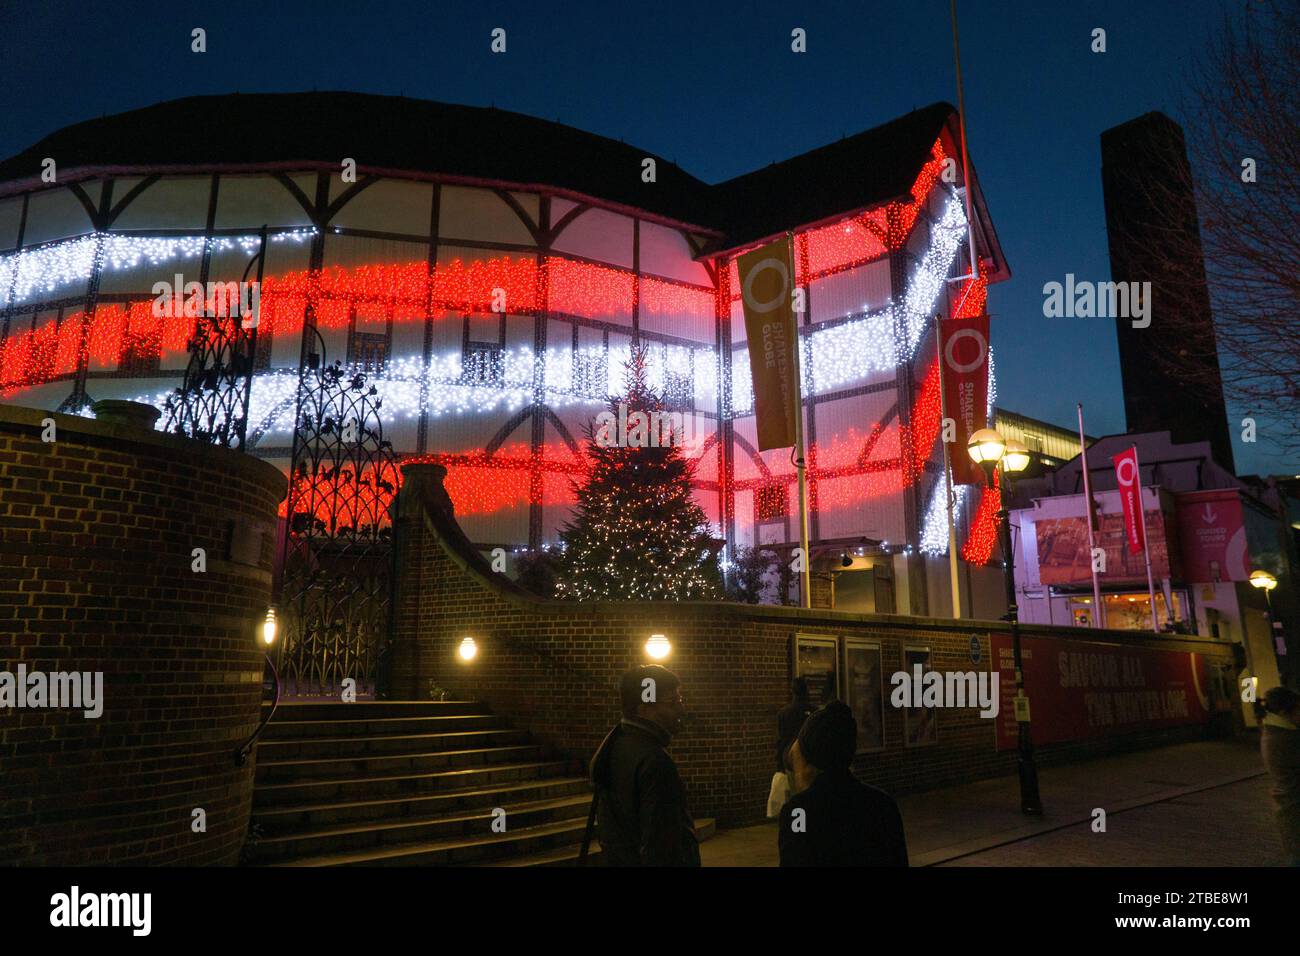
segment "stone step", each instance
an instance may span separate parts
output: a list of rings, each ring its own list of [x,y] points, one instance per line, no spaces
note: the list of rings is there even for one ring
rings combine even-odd
[[[503,729],[509,726],[505,718],[487,713],[441,716],[428,716],[325,720],[303,720],[286,718],[278,711],[261,736],[260,741],[352,736],[372,736],[414,734],[431,734],[472,730]]]
[[[563,846],[555,849],[496,860],[481,865],[492,867],[517,867],[578,866],[582,837],[580,833],[577,842],[571,846]],[[694,821],[697,840],[702,843],[716,834],[716,820],[712,818],[701,818]],[[594,835],[588,853],[588,865],[602,866],[600,843]]]
[[[383,798],[465,790],[566,775],[569,771],[568,762],[563,760],[544,760],[519,763],[501,763],[449,770],[408,774],[300,780],[271,783],[256,783],[254,793],[254,815],[264,807]]]
[[[253,820],[269,836],[300,830],[381,820],[392,821],[457,813],[486,807],[579,795],[590,805],[590,791],[587,779],[581,775],[531,780],[475,789],[377,799],[365,799],[323,803],[260,807],[254,811]]]
[[[260,741],[257,747],[258,765],[315,757],[340,757],[471,749],[477,747],[522,744],[530,740],[526,732],[508,728],[500,729],[466,730],[424,734],[345,735],[277,739]]]
[[[580,854],[581,835],[577,843],[542,852],[486,862],[480,865],[488,867],[577,867]],[[588,850],[588,866],[603,866],[600,844],[594,838]]]
[[[585,814],[575,818],[520,829],[501,834],[481,834],[368,849],[329,853],[269,864],[273,866],[401,866],[468,865],[554,850],[581,839],[586,821]]]
[[[481,702],[461,700],[455,701],[418,701],[366,700],[349,703],[330,699],[311,700],[289,699],[280,702],[273,720],[366,720],[380,718],[434,716],[489,713],[489,709]],[[263,710],[269,710],[270,704],[265,704]]]
[[[255,785],[296,781],[338,779],[350,776],[374,777],[427,772],[505,763],[521,763],[543,759],[546,755],[544,747],[532,743],[457,750],[445,750],[420,753],[405,753],[302,759],[287,759],[257,763]]]
[[[438,816],[326,827],[262,838],[254,846],[254,858],[258,863],[287,862],[317,856],[402,847],[407,844],[494,835],[493,825],[500,818],[493,813],[493,808],[483,807],[472,811]],[[584,824],[590,803],[589,795],[579,794],[543,800],[503,805],[505,834],[580,817]]]

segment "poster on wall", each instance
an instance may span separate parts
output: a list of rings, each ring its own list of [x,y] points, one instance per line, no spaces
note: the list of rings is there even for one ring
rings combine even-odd
[[[1036,519],[1034,526],[1039,558],[1039,575],[1041,583],[1047,585],[1077,585],[1091,583],[1091,557],[1086,517],[1068,517]],[[1146,583],[1145,555],[1131,555],[1126,545],[1124,517],[1120,514],[1101,514],[1095,534],[1096,546],[1104,550],[1106,559],[1105,571],[1107,584]],[[1145,512],[1153,576],[1158,579],[1171,576],[1166,517],[1158,508]],[[1182,571],[1176,566],[1172,573],[1176,578]]]
[[[1022,637],[1022,672],[1031,707],[1033,744],[1042,745],[1201,722],[1220,707],[1224,688],[1214,684],[1204,656],[1182,651],[1082,641]],[[993,661],[1000,671],[1000,710],[996,720],[997,750],[1016,749],[1018,731],[1014,714],[1014,658],[1010,634],[993,634],[992,643]]]
[[[1199,582],[1242,581],[1249,579],[1250,562],[1246,525],[1240,499],[1235,489],[1194,492],[1179,496],[1177,507],[1178,520],[1184,532],[1181,541],[1188,581]]]
[[[839,697],[839,679],[837,663],[837,642],[835,638],[817,637],[797,634],[794,641],[795,676],[804,678],[808,681],[809,699],[814,707],[819,707]]]
[[[857,638],[844,637],[844,677],[845,691],[844,702],[851,708],[857,723],[857,753],[880,750],[885,748],[883,714],[883,676],[880,644]]]
[[[904,707],[904,725],[905,745],[911,747],[937,743],[937,709],[933,707]],[[905,646],[903,655],[904,669],[910,676],[915,673],[914,668],[919,665],[923,674],[932,669],[930,663],[931,653],[929,647]]]

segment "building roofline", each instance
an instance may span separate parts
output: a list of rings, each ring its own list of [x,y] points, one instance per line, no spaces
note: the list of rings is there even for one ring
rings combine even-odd
[[[955,143],[956,110],[948,103],[935,103],[854,135],[711,186],[650,151],[548,120],[506,110],[352,92],[216,94],[172,100],[60,128],[15,156],[0,161],[0,195],[55,188],[106,174],[245,172],[338,168],[343,157],[355,157],[359,173],[534,191],[595,205],[710,236],[709,252],[755,244],[766,236],[834,221],[907,195],[937,137]],[[1009,276],[972,165],[972,204],[993,265],[991,281]],[[41,160],[57,156],[61,167],[57,184],[40,182]],[[180,125],[197,125],[215,132],[200,138],[159,135]],[[656,182],[644,184],[640,175],[644,159],[656,160]],[[480,148],[479,141],[494,142],[492,150]]]

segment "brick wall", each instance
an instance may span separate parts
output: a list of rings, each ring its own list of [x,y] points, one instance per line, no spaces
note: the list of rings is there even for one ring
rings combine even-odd
[[[275,467],[239,453],[135,427],[14,407],[0,407],[0,671],[103,671],[103,713],[97,720],[67,709],[0,709],[0,862],[26,864],[233,864],[246,835],[252,792],[252,766],[235,767],[234,752],[255,728],[259,715],[263,658],[254,636],[270,597],[276,511],[287,482]],[[206,573],[191,571],[193,548],[206,549]],[[206,810],[206,833],[192,832],[192,810]],[[42,442],[42,421],[54,419],[57,441]]]
[[[577,756],[589,757],[619,713],[613,688],[618,674],[631,665],[647,662],[642,648],[650,633],[664,633],[674,643],[668,666],[682,677],[690,725],[671,747],[687,783],[693,811],[734,825],[761,817],[774,765],[775,712],[788,700],[793,634],[866,637],[881,643],[884,674],[903,669],[903,646],[914,642],[928,646],[936,670],[970,670],[970,636],[978,636],[984,662],[991,660],[989,632],[1006,629],[992,622],[952,621],[706,602],[568,603],[538,599],[522,592],[491,570],[456,525],[437,464],[406,466],[398,507],[399,590],[393,684],[399,696],[425,698],[430,679],[460,695],[481,699],[552,744]],[[938,709],[938,743],[918,748],[904,747],[903,712],[885,706],[886,751],[860,756],[854,769],[861,778],[897,793],[1015,772],[1016,754],[994,750],[994,722],[971,709]],[[1037,748],[1038,763],[1045,766],[1086,756],[1182,740],[1205,734],[1206,728],[1195,726]],[[1108,640],[1194,651],[1227,660],[1225,645],[1201,641],[1144,638],[1131,632],[1105,632]],[[460,663],[454,649],[466,635],[474,638],[480,650],[472,664]],[[1023,628],[1027,635],[1082,637],[1071,628]]]

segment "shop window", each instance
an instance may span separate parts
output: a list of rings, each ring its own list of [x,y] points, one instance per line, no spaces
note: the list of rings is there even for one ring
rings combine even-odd
[[[603,400],[608,396],[609,387],[608,355],[603,351],[583,350],[574,353],[573,380],[573,389],[577,395],[588,398]]]
[[[504,349],[499,345],[492,343],[469,342],[464,345],[462,355],[461,384],[470,385],[500,387],[504,384]]]
[[[350,337],[348,359],[349,364],[358,367],[364,372],[377,373],[384,371],[388,349],[388,336],[381,333],[354,332]]]

